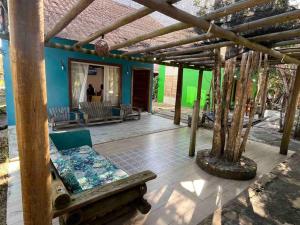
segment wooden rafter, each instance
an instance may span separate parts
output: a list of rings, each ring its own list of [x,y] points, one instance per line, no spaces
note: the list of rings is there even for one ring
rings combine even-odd
[[[139,57],[123,56],[119,54],[110,54],[106,57],[108,58],[121,59],[130,61],[146,63],[157,64],[165,65],[169,66],[178,67],[179,65],[178,63],[174,62],[164,62],[160,60],[154,60],[153,58]],[[97,55],[96,51],[94,50],[83,48],[76,48],[72,47],[74,46],[61,44],[57,43],[50,42],[46,43],[46,47],[61,49],[69,51],[78,52],[85,53],[83,54]],[[185,63],[181,64],[186,68],[197,69],[200,67],[189,66],[188,64],[183,64]]]
[[[163,28],[144,35],[138,36],[137,37],[116,45],[110,47],[111,50],[114,50],[123,48],[134,44],[142,41],[160,36],[177,31],[185,29],[192,27],[192,25],[184,23],[176,23],[176,24],[169,26]],[[243,10],[254,6],[268,2],[269,0],[255,0],[257,1],[249,0],[243,0],[245,1],[240,1],[225,7],[216,10],[206,15],[199,17],[205,20],[213,20],[224,17],[224,16],[229,15],[235,12]]]
[[[193,58],[187,59],[183,59],[173,60],[176,62],[187,62],[185,63],[189,62],[202,61],[208,60],[213,58],[211,57],[200,57],[198,58]]]
[[[175,55],[178,55],[178,53],[185,54],[195,53],[196,52],[210,50],[216,48],[228,46],[232,46],[236,44],[234,41],[223,41],[225,42],[220,42],[208,45],[208,44],[197,47],[185,48],[187,49],[176,51],[171,51],[155,55],[157,56],[155,57],[163,57]],[[290,38],[297,37],[300,35],[300,29],[293,29],[295,30],[291,30],[280,32],[270,33],[268,34],[260,35],[253,37],[247,39],[249,40],[259,42],[269,40],[267,41],[274,40],[281,40],[286,38]]]
[[[132,22],[145,16],[155,11],[146,7],[144,7],[131,14],[122,17],[113,23],[108,25],[93,33],[84,39],[80,41],[75,44],[76,47],[83,46],[81,45],[87,44],[96,39],[110,32],[119,28],[120,27]]]
[[[162,58],[163,61],[168,60],[186,59],[199,57],[212,56],[214,55],[212,51],[208,51],[206,52],[202,52],[197,54],[183,55],[173,56]]]
[[[49,41],[49,40],[61,31],[74,19],[85,9],[95,0],[81,0],[76,4],[75,4],[69,12],[63,16],[63,18],[46,34],[45,38],[45,42]]]
[[[185,23],[190,24],[203,30],[207,32],[214,33],[217,37],[226,39],[232,41],[237,44],[244,46],[256,51],[262,52],[271,56],[278,58],[287,63],[300,64],[300,60],[281,53],[272,49],[270,49],[264,46],[248,40],[248,39],[238,35],[231,31],[226,30],[212,23],[210,23],[203,19],[192,15],[184,11],[177,8],[161,2],[157,0],[134,0],[134,1],[154,9],[166,15]]]
[[[274,43],[274,47],[284,46],[291,45],[300,44],[300,39],[293,39],[295,40],[290,40],[278,42],[275,44]]]
[[[273,16],[261,19],[235,26],[233,28],[229,28],[229,30],[236,32],[243,32],[245,31],[273,25],[277,23],[282,23],[300,18],[300,10],[294,10],[292,11]],[[130,55],[149,52],[173,47],[192,43],[209,39],[214,37],[215,36],[211,33],[207,34],[208,33],[200,35],[196,35],[193,37],[184,39],[155,46],[149,47],[144,49],[129,51],[123,54],[126,55]]]

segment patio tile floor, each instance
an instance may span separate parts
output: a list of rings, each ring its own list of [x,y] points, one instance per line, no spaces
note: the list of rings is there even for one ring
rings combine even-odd
[[[120,140],[105,142],[97,136],[103,131],[103,126],[90,128],[95,137],[103,143],[94,142],[94,149],[107,157],[122,169],[130,174],[149,169],[158,174],[158,178],[148,183],[148,192],[146,197],[152,206],[151,212],[146,215],[136,214],[118,219],[110,224],[196,224],[198,223],[217,208],[236,196],[254,181],[235,181],[218,178],[210,175],[204,172],[195,164],[194,159],[187,156],[190,137],[190,129],[186,127],[182,127],[179,129],[170,129],[160,132],[156,131],[149,134],[142,133],[138,136],[134,135],[137,129],[135,125],[141,126],[138,121],[128,121],[127,130],[123,130],[123,136],[115,135]],[[17,158],[11,160],[9,167],[9,181],[7,221],[7,225],[22,224],[22,209],[20,189],[19,162]],[[277,164],[287,158],[278,154],[278,148],[260,143],[249,141],[247,147],[246,155],[255,160],[258,164],[258,176],[268,172]],[[206,149],[211,146],[212,132],[204,129],[199,129],[197,133],[197,150]],[[153,126],[158,127],[162,120],[156,116],[150,116]],[[166,120],[164,127],[170,127],[174,126],[171,120]],[[15,138],[14,133],[14,129],[10,128],[11,138]],[[122,123],[111,126],[117,129],[118,125],[122,126]],[[147,124],[150,131],[151,124]],[[13,152],[17,150],[9,149]],[[53,224],[58,224],[56,220]],[[14,144],[14,140],[10,143]]]

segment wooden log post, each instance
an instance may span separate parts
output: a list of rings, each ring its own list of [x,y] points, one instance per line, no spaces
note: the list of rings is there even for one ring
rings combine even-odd
[[[44,23],[43,0],[8,0],[10,28],[10,60],[12,72],[15,110],[16,116],[16,125],[20,164],[24,225],[48,225],[52,224],[51,207],[51,185],[49,147],[48,134],[46,85],[44,51]]]
[[[200,69],[199,71],[198,82],[197,97],[197,101],[199,101],[200,103],[201,99],[202,84],[203,76],[203,69]]]
[[[181,104],[182,92],[183,74],[183,65],[180,64],[178,68],[178,75],[177,82],[176,97],[175,106],[174,123],[176,125],[180,125],[181,115]]]
[[[297,69],[296,76],[291,95],[290,99],[285,116],[283,134],[281,142],[280,150],[280,154],[287,155],[288,151],[289,142],[291,137],[291,133],[294,122],[295,115],[297,106],[297,101],[299,96],[300,90],[300,66],[298,65]]]
[[[198,125],[199,111],[199,100],[196,100],[194,103],[193,113],[192,117],[191,134],[190,138],[189,155],[190,157],[194,157],[195,156],[196,138],[196,133]]]
[[[201,98],[201,94],[203,75],[203,71],[201,68],[199,71],[198,82],[197,97],[195,102],[194,105],[192,119],[192,123],[191,128],[192,128],[190,140],[189,155],[191,157],[193,157],[195,155],[196,139],[196,132],[198,128],[199,112]]]

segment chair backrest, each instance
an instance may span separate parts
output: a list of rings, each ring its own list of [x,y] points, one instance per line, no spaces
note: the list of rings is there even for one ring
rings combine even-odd
[[[121,104],[120,107],[123,112],[125,116],[132,113],[132,105],[130,104]]]
[[[81,129],[81,130],[70,131],[64,132],[54,132],[49,134],[49,135],[55,146],[58,150],[67,149],[84,146],[85,145],[92,147],[92,142],[90,134],[90,131],[85,129]]]
[[[49,108],[48,109],[48,115],[49,119],[53,118],[56,122],[62,121],[66,121],[70,120],[70,111],[69,107],[51,107]]]
[[[112,106],[111,102],[81,102],[80,105],[82,111],[88,114],[89,119],[90,118],[107,119],[111,118],[112,116]]]

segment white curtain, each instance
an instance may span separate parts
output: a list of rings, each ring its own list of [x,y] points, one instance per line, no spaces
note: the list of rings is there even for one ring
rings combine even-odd
[[[72,91],[72,108],[78,108],[79,106],[79,102],[87,101],[86,100],[87,80],[88,73],[88,69],[89,65],[87,64],[72,62],[71,65],[71,71]]]
[[[104,99],[102,100],[106,101],[110,101],[112,104],[113,105],[118,105],[119,103],[119,87],[120,83],[119,78],[119,67],[109,66],[104,66]]]

